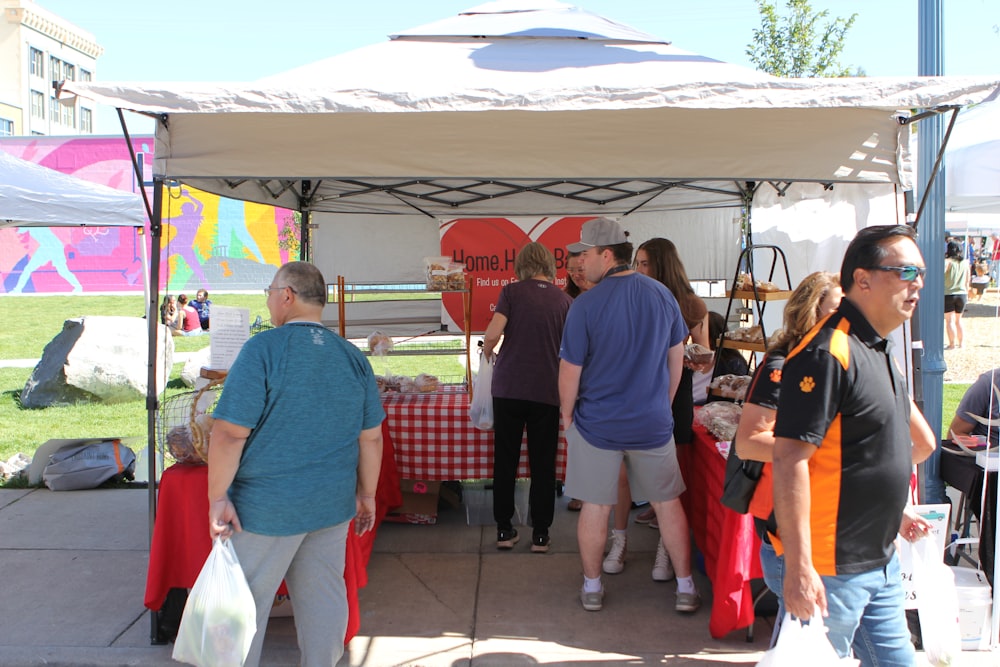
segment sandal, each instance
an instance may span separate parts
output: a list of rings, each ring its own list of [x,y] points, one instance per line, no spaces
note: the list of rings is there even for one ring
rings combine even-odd
[[[582,509],[582,501],[576,498],[572,498],[567,505],[567,510],[577,512]]]

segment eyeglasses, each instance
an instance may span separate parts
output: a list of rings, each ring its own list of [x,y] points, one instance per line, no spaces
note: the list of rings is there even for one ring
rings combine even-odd
[[[869,267],[874,270],[897,273],[900,279],[907,282],[914,282],[918,277],[923,278],[926,273],[926,268],[909,265],[907,266],[879,266]]]
[[[275,286],[273,287],[269,287],[263,288],[263,292],[265,296],[269,296],[270,291],[276,290],[287,289],[291,290],[292,294],[298,294],[294,287],[288,286]]]

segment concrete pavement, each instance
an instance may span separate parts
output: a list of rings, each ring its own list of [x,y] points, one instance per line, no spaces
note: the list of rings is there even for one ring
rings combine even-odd
[[[391,664],[436,667],[523,665],[755,665],[771,634],[768,620],[756,621],[756,643],[747,643],[744,630],[715,641],[708,634],[710,586],[703,577],[696,577],[706,604],[695,614],[683,617],[672,610],[674,583],[658,584],[649,579],[658,533],[638,524],[630,527],[630,553],[624,573],[604,578],[607,594],[603,612],[585,612],[579,602],[580,568],[575,539],[575,515],[565,510],[565,497],[558,502],[550,554],[529,553],[530,528],[522,529],[522,540],[512,552],[497,552],[493,526],[467,526],[463,508],[442,510],[437,525],[382,524],[369,568],[369,585],[361,591],[362,631],[351,643],[340,667],[385,667]],[[141,489],[107,489],[56,493],[44,489],[0,490],[0,570],[3,574],[3,600],[0,604],[0,665],[7,667],[46,665],[169,665],[172,646],[150,645],[150,617],[143,605],[148,550],[147,493]],[[270,619],[262,664],[278,666],[299,664],[292,618]],[[964,652],[961,665],[995,665],[995,655]]]

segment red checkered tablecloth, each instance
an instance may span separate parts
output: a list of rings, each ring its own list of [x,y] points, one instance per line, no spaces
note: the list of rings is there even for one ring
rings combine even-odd
[[[464,392],[441,393],[391,393],[383,395],[382,400],[387,416],[387,424],[395,447],[397,468],[400,478],[422,480],[441,480],[488,479],[493,477],[493,432],[476,430],[471,424],[468,413],[468,394]],[[561,435],[557,457],[557,476],[561,481],[565,476],[566,448],[565,438]],[[524,443],[517,477],[529,478],[527,447]]]

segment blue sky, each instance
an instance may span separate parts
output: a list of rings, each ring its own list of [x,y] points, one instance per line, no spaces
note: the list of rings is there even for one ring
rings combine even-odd
[[[97,78],[104,81],[250,81],[388,38],[391,33],[449,17],[481,4],[475,0],[261,0],[173,0],[163,3],[116,0],[36,0],[38,4],[92,33],[105,50],[98,62]],[[721,60],[750,66],[745,51],[760,20],[754,0],[577,0],[572,4],[674,42],[675,46]],[[828,9],[834,17],[859,14],[840,62],[862,67],[869,76],[910,76],[918,73],[918,0],[812,0],[814,10]],[[945,0],[943,4],[945,75],[1000,75],[1000,4],[995,0]],[[119,131],[115,113],[101,111],[97,118],[97,132],[116,135]],[[132,132],[151,131],[137,117],[128,116]]]

